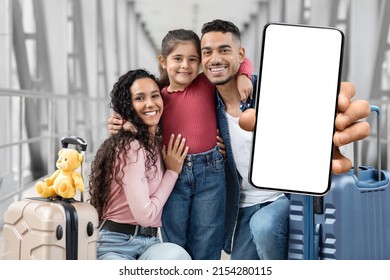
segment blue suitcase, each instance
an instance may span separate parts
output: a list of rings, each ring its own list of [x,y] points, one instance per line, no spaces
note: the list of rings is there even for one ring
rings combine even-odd
[[[291,194],[289,242],[288,259],[342,259],[347,260],[358,259],[362,260],[375,259],[390,259],[390,192],[389,171],[380,170],[380,127],[379,123],[380,115],[379,107],[371,106],[371,110],[377,112],[377,135],[378,169],[371,166],[363,166],[356,168],[345,174],[333,176],[330,190],[326,195],[315,197],[295,194]],[[354,167],[358,166],[356,142],[354,148]]]

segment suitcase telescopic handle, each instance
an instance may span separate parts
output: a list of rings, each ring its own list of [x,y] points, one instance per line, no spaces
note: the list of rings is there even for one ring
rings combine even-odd
[[[377,126],[377,169],[378,173],[377,177],[378,181],[381,181],[381,143],[380,122],[380,116],[381,114],[380,107],[374,105],[370,105],[370,108],[371,112],[376,112],[377,118],[376,124]],[[353,148],[354,150],[354,173],[357,178],[358,178],[359,174],[359,169],[358,146],[358,142],[354,142]]]
[[[81,151],[85,152],[87,148],[87,144],[84,139],[80,138],[82,137],[74,136],[70,136],[68,137],[63,137],[61,140],[61,144],[63,148],[67,148],[69,144],[75,145],[80,147]]]
[[[87,148],[87,144],[85,140],[83,138],[76,136],[69,136],[67,137],[63,137],[61,140],[62,149],[63,148],[67,148],[69,144],[77,146],[80,148],[82,154],[84,154],[85,153]],[[83,163],[82,161],[80,168],[80,172],[83,178],[84,178],[84,172]],[[80,195],[80,199],[83,203],[84,201],[84,192],[81,192]]]

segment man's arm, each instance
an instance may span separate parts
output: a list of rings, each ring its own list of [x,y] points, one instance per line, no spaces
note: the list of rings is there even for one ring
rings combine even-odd
[[[114,135],[118,133],[120,129],[122,129],[123,124],[123,120],[120,115],[114,112],[109,118],[107,121],[108,129],[110,135]]]
[[[135,134],[136,130],[135,127],[129,122],[124,120],[118,113],[114,112],[109,118],[107,121],[108,129],[110,135],[114,135],[118,133],[122,128],[126,131],[133,131]]]

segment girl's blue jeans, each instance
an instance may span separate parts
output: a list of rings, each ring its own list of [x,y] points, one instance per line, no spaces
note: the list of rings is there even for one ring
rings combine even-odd
[[[217,146],[213,149],[204,153],[187,155],[182,171],[170,196],[163,210],[162,219],[163,224],[162,229],[163,240],[175,243],[186,249],[193,259],[199,260],[203,259],[212,260],[220,260],[223,242],[226,199],[226,191],[224,165],[224,160],[223,156],[219,151],[219,147]]]

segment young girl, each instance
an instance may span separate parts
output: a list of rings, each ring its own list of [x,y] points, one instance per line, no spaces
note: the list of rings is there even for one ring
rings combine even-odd
[[[123,130],[107,139],[100,147],[92,164],[89,184],[91,197],[90,203],[97,209],[101,221],[97,252],[98,259],[190,259],[188,253],[178,245],[171,243],[161,243],[157,236],[158,229],[161,225],[161,215],[163,206],[172,190],[182,168],[184,159],[188,151],[188,147],[184,148],[185,141],[179,134],[175,141],[172,134],[167,144],[163,146],[161,157],[161,150],[159,122],[163,111],[163,102],[159,88],[154,77],[144,70],[134,70],[123,75],[114,86],[111,92],[111,102],[110,106],[126,120],[131,122],[137,130],[135,134],[130,131]],[[164,160],[166,171],[164,172],[162,159]]]
[[[217,135],[216,107],[214,89],[203,73],[198,74],[201,57],[199,37],[192,31],[179,29],[168,32],[162,42],[161,53],[158,58],[161,66],[159,79],[160,85],[165,86],[162,91],[165,107],[162,124],[163,140],[166,145],[170,135],[180,133],[186,137],[186,144],[189,148],[189,153],[186,157],[182,172],[164,208],[162,217],[163,223],[162,232],[165,239],[183,247],[189,252],[193,259],[220,259],[223,241],[226,200],[226,191],[224,167],[224,157],[219,151],[216,139]],[[252,66],[248,60],[242,64],[239,75],[247,69],[247,76],[251,78]],[[244,74],[244,78],[252,90],[252,83]],[[219,67],[224,68],[223,62]]]
[[[190,254],[193,259],[220,259],[223,242],[226,200],[226,193],[224,163],[224,158],[217,143],[217,124],[216,115],[215,88],[207,79],[203,73],[198,74],[201,56],[200,51],[200,41],[196,33],[190,30],[177,29],[168,32],[162,42],[161,53],[158,58],[160,65],[160,76],[159,80],[165,107],[162,125],[163,141],[166,146],[171,134],[180,134],[186,137],[186,144],[189,148],[189,153],[186,157],[182,172],[163,210],[162,220],[163,224],[162,229],[163,239],[177,244],[185,248]],[[245,74],[237,77],[240,91],[250,93],[252,89],[252,83],[250,79],[254,66],[246,59],[241,65],[239,74]],[[120,117],[116,114],[108,120],[110,133],[114,134]],[[123,121],[125,129],[132,129],[130,124]],[[221,64],[221,70],[225,66]]]

